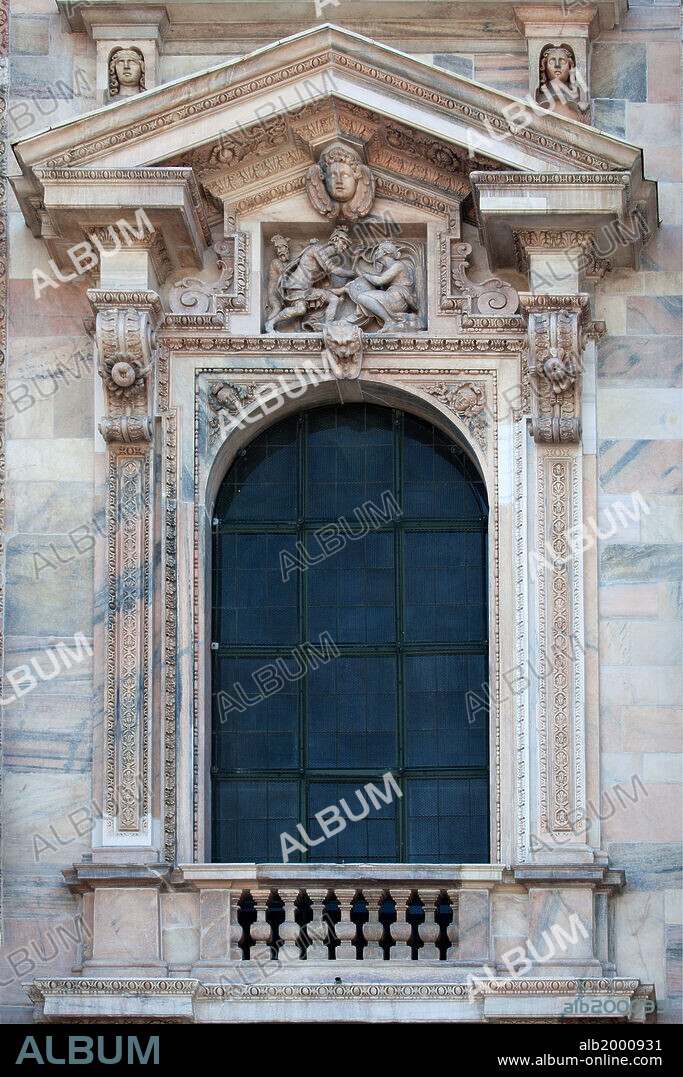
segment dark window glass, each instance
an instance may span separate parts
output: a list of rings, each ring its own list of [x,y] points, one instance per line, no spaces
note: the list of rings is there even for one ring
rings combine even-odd
[[[227,474],[216,499],[213,548],[212,749],[213,857],[214,861],[281,861],[284,833],[289,861],[480,862],[488,860],[487,582],[486,577],[487,505],[484,484],[464,451],[427,423],[397,411],[362,405],[318,408],[272,426],[242,451]]]

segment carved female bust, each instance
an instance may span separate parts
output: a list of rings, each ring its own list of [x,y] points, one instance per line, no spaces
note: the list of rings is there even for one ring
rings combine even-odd
[[[549,44],[542,49],[539,60],[539,84],[536,96],[537,101],[544,107],[576,119],[580,109],[578,101],[579,95],[576,76],[576,60],[572,48],[566,44],[557,45]]]
[[[109,97],[127,97],[135,95],[145,90],[144,73],[144,58],[141,50],[132,47],[119,47],[113,50],[109,59]]]

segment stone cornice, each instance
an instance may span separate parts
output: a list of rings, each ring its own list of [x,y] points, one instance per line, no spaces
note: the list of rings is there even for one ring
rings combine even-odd
[[[511,880],[510,872],[502,865],[467,865],[463,866],[399,864],[252,864],[181,864],[174,876],[195,888],[232,888],[241,889],[251,886],[262,889],[271,886],[376,886],[423,887],[427,885],[451,886],[457,888],[472,886],[485,889]]]
[[[154,866],[120,863],[121,864],[81,862],[75,864],[70,868],[62,870],[66,886],[71,893],[86,893],[101,887],[132,888],[145,888],[149,887],[160,889],[167,884],[171,870],[168,864],[161,864]],[[150,849],[150,858],[154,855]]]
[[[370,1021],[372,1011],[404,1002],[412,1006],[406,1017],[417,1008],[433,1015],[433,1005],[440,1002],[444,1018],[456,1006],[464,1016],[480,1013],[483,1021],[557,1019],[565,1004],[580,997],[595,999],[655,999],[654,987],[635,978],[585,977],[558,977],[536,978],[496,977],[482,973],[475,983],[454,982],[436,968],[432,980],[417,982],[376,980],[368,982],[324,983],[306,982],[250,983],[237,976],[234,964],[226,965],[219,982],[203,982],[195,977],[42,977],[23,985],[39,1020],[115,1019],[119,1021],[134,1018],[180,1021],[201,1020],[208,1007],[225,1016],[238,1014],[240,1010],[222,1009],[227,1005],[263,1005],[266,1021],[273,1013],[290,1019],[289,1006],[322,1003],[325,1008],[318,1012],[322,1020],[333,1015],[326,1008],[331,1002],[337,1006],[365,1004]],[[530,1012],[527,1004],[531,999],[539,1007]]]
[[[547,173],[500,171],[493,172],[473,171],[470,177],[479,232],[492,268],[514,266],[519,260],[519,238],[522,234],[532,243],[535,235],[547,250],[574,246],[580,233],[591,232],[594,237],[591,247],[591,267],[601,271],[607,268],[606,259],[616,266],[637,266],[641,250],[658,224],[653,185],[643,185],[636,194],[632,175],[624,171]],[[562,233],[566,233],[566,242],[562,241]]]
[[[392,114],[390,97],[398,98],[424,113],[416,125],[461,146],[467,143],[467,130],[475,129],[485,140],[479,148],[517,168],[527,166],[543,171],[569,166],[589,171],[623,170],[629,172],[637,188],[642,184],[642,164],[640,151],[595,130],[549,114],[530,116],[528,125],[520,131],[506,119],[503,111],[514,99],[337,27],[324,24],[202,73],[181,79],[67,122],[17,143],[15,152],[25,172],[48,164],[53,167],[88,165],[97,162],[120,163],[123,145],[130,164],[151,164],[192,146],[198,118],[202,118],[202,142],[211,137],[206,120],[215,113],[216,130],[231,130],[226,110],[240,102],[252,100],[256,104],[265,92],[275,106],[282,96],[273,92],[309,80],[309,99],[311,79],[321,75],[318,96],[361,101],[367,93],[384,96],[386,113],[400,121],[400,104]],[[431,116],[438,114],[440,131],[436,133]]]
[[[76,0],[55,0],[70,30],[78,33],[90,28],[88,23],[117,20],[126,27],[132,20],[144,23],[151,21],[148,11],[165,10],[169,21],[168,35],[173,46],[187,48],[190,41],[205,40],[214,43],[224,36],[237,53],[311,25],[311,0],[290,0],[285,13],[273,12],[267,20],[258,18],[258,7],[247,8],[238,0],[215,0],[198,12],[192,10],[193,5],[176,0],[168,0],[161,6],[159,0],[91,0],[87,3]],[[453,27],[461,8],[470,22],[477,20],[490,25],[492,16],[499,31],[512,33],[515,25],[514,16],[519,5],[511,0],[395,0],[387,14],[371,0],[356,0],[345,4],[345,23],[353,30],[361,31],[371,18],[381,40],[394,44],[411,38],[422,44],[441,41],[444,52],[449,38],[463,40]],[[627,8],[627,0],[593,0],[603,31],[619,24]],[[531,13],[555,10],[560,23],[566,10],[560,2],[553,3],[548,0],[525,0],[523,7]]]
[[[552,39],[581,34],[592,38],[598,33],[599,13],[597,5],[575,6],[556,5],[539,0],[535,4],[523,3],[514,7],[515,21],[521,33],[528,37],[533,35],[544,36],[548,35]]]
[[[301,334],[287,336],[283,335],[240,337],[229,335],[214,335],[216,330],[208,329],[201,333],[184,328],[181,333],[167,331],[168,320],[177,316],[167,316],[167,320],[159,331],[159,339],[173,351],[208,352],[239,352],[264,355],[283,355],[293,359],[297,354],[319,354],[322,349],[322,336]],[[485,336],[474,334],[459,337],[413,336],[364,336],[366,353],[378,353],[382,356],[434,353],[439,354],[468,353],[518,353],[528,348],[521,318],[518,323],[519,333],[507,330],[499,336]]]
[[[550,888],[570,886],[588,886],[611,893],[620,893],[626,882],[625,871],[610,869],[606,864],[580,864],[535,865],[523,864],[512,869],[515,882],[527,888]]]

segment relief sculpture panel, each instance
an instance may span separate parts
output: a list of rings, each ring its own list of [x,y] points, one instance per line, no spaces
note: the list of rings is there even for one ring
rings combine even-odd
[[[425,297],[424,244],[408,239],[386,240],[371,244],[355,241],[346,225],[338,225],[326,239],[312,237],[303,244],[279,234],[271,238],[272,253],[267,271],[265,331],[320,331],[323,326],[339,321],[347,321],[369,333],[411,331],[425,328]]]

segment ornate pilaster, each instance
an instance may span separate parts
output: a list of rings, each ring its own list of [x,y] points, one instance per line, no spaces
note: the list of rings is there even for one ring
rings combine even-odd
[[[157,350],[156,329],[162,310],[156,293],[92,290],[88,294],[95,313],[95,359],[104,384],[106,413],[99,427],[107,446],[106,491],[106,573],[103,753],[104,804],[101,846],[152,847],[158,845],[159,835],[153,829],[153,818],[159,814],[153,803],[152,774],[153,737],[152,722],[153,450],[153,370]]]
[[[530,667],[537,674],[529,678],[537,744],[532,756],[538,760],[538,797],[532,811],[531,860],[552,862],[561,859],[593,859],[585,843],[585,735],[583,553],[580,541],[582,514],[581,379],[589,311],[588,295],[520,295],[520,306],[528,324],[529,430],[535,442],[529,488],[534,491],[532,515],[536,536],[530,547],[530,588],[535,622],[531,630]]]

